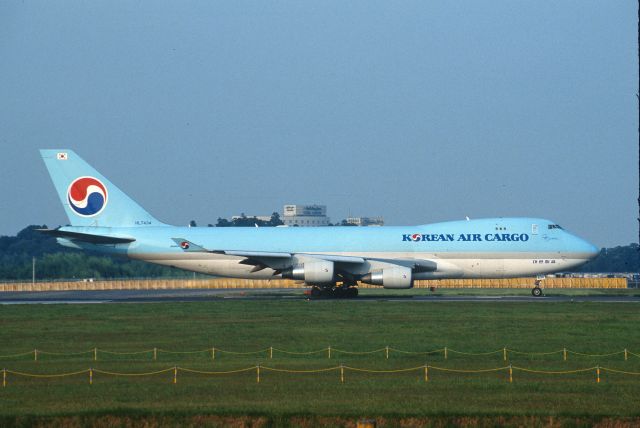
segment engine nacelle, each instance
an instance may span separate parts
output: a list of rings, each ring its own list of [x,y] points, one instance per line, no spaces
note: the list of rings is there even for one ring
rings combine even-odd
[[[334,262],[323,260],[318,260],[316,261],[308,261],[285,270],[281,273],[283,278],[290,279],[301,280],[310,285],[317,285],[330,284],[334,282]]]
[[[360,279],[362,282],[374,285],[380,285],[388,289],[407,289],[413,287],[412,269],[401,266],[396,267],[389,267],[370,272]]]

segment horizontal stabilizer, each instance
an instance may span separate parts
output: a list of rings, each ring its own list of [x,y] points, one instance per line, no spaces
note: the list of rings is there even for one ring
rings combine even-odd
[[[117,244],[130,243],[135,241],[134,238],[92,234],[59,230],[60,229],[36,229],[37,231],[51,236],[69,239],[71,240],[85,242],[93,244]]]

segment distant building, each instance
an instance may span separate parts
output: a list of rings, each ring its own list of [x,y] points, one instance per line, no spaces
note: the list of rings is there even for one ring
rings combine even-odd
[[[383,217],[350,217],[346,219],[347,223],[352,224],[358,226],[383,226],[384,222]]]
[[[320,226],[328,226],[330,222],[330,218],[326,216],[326,205],[317,205],[284,205],[283,215],[282,220],[285,226],[315,227]]]

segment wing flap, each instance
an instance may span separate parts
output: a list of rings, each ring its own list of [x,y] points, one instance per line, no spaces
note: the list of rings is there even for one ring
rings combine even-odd
[[[277,252],[272,252],[250,251],[242,251],[226,250],[221,253],[228,255],[239,256],[251,258],[279,258],[284,259],[293,257],[291,253]]]
[[[342,263],[361,264],[365,262],[365,258],[354,256],[346,256],[326,254],[318,254],[304,253],[300,253],[300,255],[316,258],[328,261],[334,261],[332,262]]]
[[[372,260],[379,261],[391,264],[394,264],[411,268],[415,272],[432,272],[437,270],[437,262],[431,260],[425,259],[369,259]]]

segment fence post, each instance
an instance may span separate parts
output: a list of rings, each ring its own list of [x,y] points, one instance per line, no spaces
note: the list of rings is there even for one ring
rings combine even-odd
[[[390,358],[389,357],[389,346],[386,346],[385,349],[386,355],[386,359]]]
[[[624,354],[624,358],[626,362],[628,359],[628,351],[625,347]]]
[[[6,368],[3,368],[3,388],[6,387]]]
[[[257,383],[260,383],[260,366],[259,363],[256,367],[256,373],[257,379],[256,377]]]
[[[177,366],[174,366],[174,372],[173,383],[176,384],[177,382]]]
[[[215,347],[212,347],[211,352],[212,356],[212,360],[215,360]]]
[[[563,348],[563,361],[567,361],[567,352],[566,348]]]
[[[600,368],[598,365],[596,369],[597,379],[597,383],[600,383]]]
[[[448,351],[446,346],[444,349],[444,358],[447,359],[448,357]]]
[[[37,349],[34,349],[34,361],[37,361],[37,351],[38,353]]]
[[[341,383],[344,383],[344,368],[342,364],[340,364],[340,369]]]
[[[513,381],[513,373],[512,366],[510,363],[509,368],[509,382],[512,383]]]
[[[328,349],[328,358],[331,359],[331,346],[329,346]]]
[[[273,357],[273,347],[271,346],[269,350],[269,358],[272,359]]]
[[[157,359],[157,349],[158,348],[154,347],[153,352],[153,360],[156,361]]]
[[[425,382],[428,382],[428,365],[425,365],[424,368],[424,378]]]
[[[97,361],[97,347],[94,347],[94,361]]]
[[[503,349],[503,359],[506,363],[507,359],[507,350],[505,346]]]
[[[92,385],[93,381],[93,371],[91,367],[89,370],[89,384]]]

